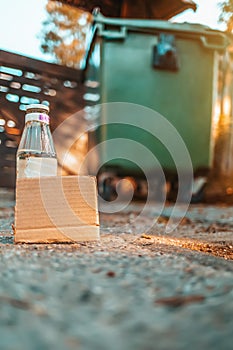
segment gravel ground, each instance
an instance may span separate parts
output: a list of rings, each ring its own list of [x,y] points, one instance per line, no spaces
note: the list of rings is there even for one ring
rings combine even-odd
[[[152,206],[138,222],[135,221],[142,208],[141,203],[134,203],[123,212],[114,214],[101,214],[101,240],[97,242],[71,244],[37,245],[14,245],[11,227],[14,217],[14,193],[1,188],[0,195],[0,349],[9,350],[45,349],[136,350],[195,349],[228,350],[232,349],[233,307],[233,208],[221,205],[211,206],[199,205],[191,206],[186,216],[172,233],[164,234],[171,207],[167,206],[157,222],[147,232],[145,229],[157,215],[156,206]]]

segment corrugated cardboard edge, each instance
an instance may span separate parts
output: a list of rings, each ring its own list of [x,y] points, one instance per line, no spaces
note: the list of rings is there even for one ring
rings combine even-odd
[[[73,227],[65,228],[61,228],[61,232],[59,229],[53,228],[36,229],[36,230],[31,229],[29,230],[18,230],[14,237],[14,243],[70,243],[74,243],[86,241],[99,241],[100,237],[99,232],[99,226],[86,226],[84,227],[78,227],[80,228]],[[69,229],[71,233],[70,235],[74,239],[69,238]],[[67,235],[64,235],[63,232],[67,232]]]

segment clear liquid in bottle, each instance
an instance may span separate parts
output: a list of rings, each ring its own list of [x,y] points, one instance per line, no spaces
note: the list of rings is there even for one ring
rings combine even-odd
[[[52,137],[49,126],[48,107],[43,105],[28,105],[25,118],[25,126],[17,153],[17,179],[47,176],[57,176],[57,159]]]

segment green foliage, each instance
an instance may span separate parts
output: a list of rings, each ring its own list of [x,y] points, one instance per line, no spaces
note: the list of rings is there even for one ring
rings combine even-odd
[[[220,22],[226,23],[227,28],[226,26],[227,31],[233,33],[233,0],[225,0],[227,1],[222,1],[219,5],[221,9],[221,14],[219,18]]]
[[[57,63],[72,67],[78,68],[85,52],[85,43],[87,31],[88,31],[91,19],[91,15],[76,8],[57,1],[51,1],[49,0],[46,6],[47,14],[47,18],[43,23],[43,27],[39,37],[41,41],[41,47],[42,52],[50,54]]]

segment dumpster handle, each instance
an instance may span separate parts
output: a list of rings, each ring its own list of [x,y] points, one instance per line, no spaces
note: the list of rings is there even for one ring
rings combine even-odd
[[[208,42],[208,39],[204,36],[200,36],[200,39],[204,47],[209,48],[207,49],[221,50],[225,49],[228,44],[229,44],[227,39],[226,41],[226,39],[225,35],[221,35],[221,36],[223,39],[223,43],[221,44],[216,44]]]
[[[104,30],[102,24],[97,24],[99,31],[98,30],[98,35],[107,39],[125,39],[127,35],[127,28],[124,26],[121,27],[119,31],[108,30]]]

